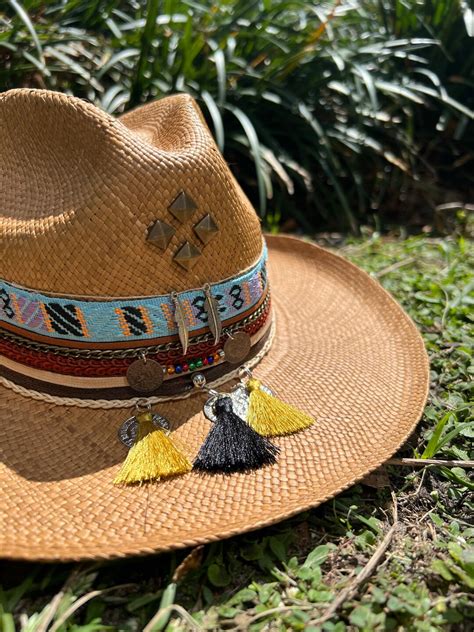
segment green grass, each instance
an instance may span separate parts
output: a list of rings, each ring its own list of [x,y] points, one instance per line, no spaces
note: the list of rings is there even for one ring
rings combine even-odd
[[[472,492],[474,488],[470,467],[429,465],[414,468],[388,464],[373,476],[318,508],[273,527],[199,549],[182,565],[189,552],[96,564],[56,565],[5,563],[0,567],[0,631],[73,632],[164,630],[323,630],[329,632],[399,630],[407,631],[470,630],[474,623],[474,540]],[[374,236],[345,244],[339,251],[374,275],[395,295],[422,330],[431,360],[431,397],[420,425],[397,457],[468,462],[474,434],[473,414],[468,405],[474,370],[472,362],[474,244],[463,237],[391,239]],[[351,583],[380,545],[393,521],[394,493],[398,519],[387,549],[366,580],[323,624],[317,623],[337,596]],[[153,628],[147,625],[158,612]]]

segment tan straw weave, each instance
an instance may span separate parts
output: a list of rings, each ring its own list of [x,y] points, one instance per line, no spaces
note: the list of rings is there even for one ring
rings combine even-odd
[[[227,476],[192,473],[173,479],[130,489],[111,485],[126,452],[115,436],[130,410],[69,407],[37,400],[0,386],[0,555],[24,559],[65,560],[142,554],[208,542],[268,525],[325,501],[387,460],[409,436],[422,412],[428,389],[428,362],[420,335],[407,315],[375,281],[349,262],[316,246],[291,238],[269,236],[269,272],[277,331],[271,349],[253,372],[286,401],[317,417],[313,427],[293,435],[274,439],[281,451],[276,465],[251,472]],[[2,196],[2,255],[0,275],[7,280],[36,289],[99,296],[152,294],[178,286],[182,289],[226,277],[250,265],[261,252],[259,221],[217,151],[194,102],[186,96],[171,97],[141,108],[118,121],[75,99],[45,92],[14,91],[0,98],[0,188]],[[220,231],[189,276],[161,252],[145,243],[146,228],[156,217],[169,217],[167,206],[180,189],[188,191],[199,207],[215,216]],[[156,405],[156,410],[174,422],[174,438],[193,459],[211,425],[202,414],[203,395],[197,394],[189,398]],[[196,240],[189,225],[178,226],[175,246],[184,239]]]
[[[0,189],[2,197],[2,233],[4,241],[1,271],[3,278],[28,287],[73,295],[122,296],[153,295],[188,289],[200,282],[213,282],[233,275],[254,263],[261,251],[260,223],[253,209],[221,157],[193,99],[186,95],[173,96],[140,108],[116,120],[86,102],[57,93],[37,90],[13,90],[0,96]],[[180,267],[154,247],[144,243],[147,229],[157,218],[173,225],[177,229],[167,252],[175,250],[185,241],[196,242],[193,226],[196,222],[175,223],[167,208],[181,190],[190,195],[198,207],[195,219],[211,214],[220,230],[210,246],[204,248],[191,276],[186,276]]]

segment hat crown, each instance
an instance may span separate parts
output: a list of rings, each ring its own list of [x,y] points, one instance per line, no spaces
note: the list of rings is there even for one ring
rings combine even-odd
[[[129,296],[154,295],[183,290],[230,277],[252,265],[260,256],[262,247],[260,223],[250,203],[240,188],[218,150],[195,101],[187,94],[171,96],[141,107],[117,119],[84,101],[50,91],[20,89],[0,95],[0,189],[2,193],[1,226],[2,252],[0,277],[12,283],[52,293],[93,296]]]

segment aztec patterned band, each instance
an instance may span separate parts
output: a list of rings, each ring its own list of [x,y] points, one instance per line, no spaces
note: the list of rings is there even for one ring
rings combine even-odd
[[[0,327],[29,338],[60,344],[61,339],[67,341],[68,346],[76,346],[70,343],[105,343],[112,348],[115,343],[126,343],[120,346],[134,346],[133,343],[163,339],[168,340],[177,335],[178,331],[174,318],[174,306],[170,295],[118,300],[81,300],[48,295],[16,286],[0,279]],[[250,269],[235,277],[210,285],[212,295],[218,300],[220,316],[223,323],[241,320],[259,304],[267,293],[266,259],[267,253],[265,246],[261,259]],[[184,308],[190,335],[195,336],[208,326],[208,317],[204,307],[205,295],[202,289],[194,289],[179,294],[179,299]]]
[[[135,393],[127,375],[131,366],[144,358],[157,363],[164,375],[152,391],[153,395],[175,395],[187,390],[193,385],[189,374],[206,369],[210,376],[217,378],[235,370],[236,357],[226,357],[227,343],[237,335],[246,337],[250,350],[245,356],[246,362],[260,352],[269,337],[271,322],[271,300],[265,265],[267,253],[265,248],[258,262],[238,276],[210,285],[206,289],[216,300],[222,327],[218,340],[209,328],[205,289],[188,290],[179,294],[179,302],[183,308],[189,337],[188,350],[184,353],[175,318],[175,306],[170,295],[124,299],[96,300],[47,295],[0,281],[0,376],[31,389],[56,395],[86,397],[97,396],[103,399],[132,397]]]

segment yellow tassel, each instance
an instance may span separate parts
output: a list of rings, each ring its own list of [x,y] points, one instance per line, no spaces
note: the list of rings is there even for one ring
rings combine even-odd
[[[261,382],[254,378],[250,378],[247,383],[246,386],[250,394],[249,398],[248,423],[255,431],[264,436],[275,436],[293,433],[306,428],[314,423],[314,419],[305,413],[269,394],[261,389]]]
[[[147,481],[151,481],[188,472],[192,469],[192,465],[184,454],[180,452],[165,432],[154,425],[152,413],[146,412],[136,416],[138,423],[138,433],[136,441],[129,451],[127,457],[114,481],[115,485],[141,483]]]

